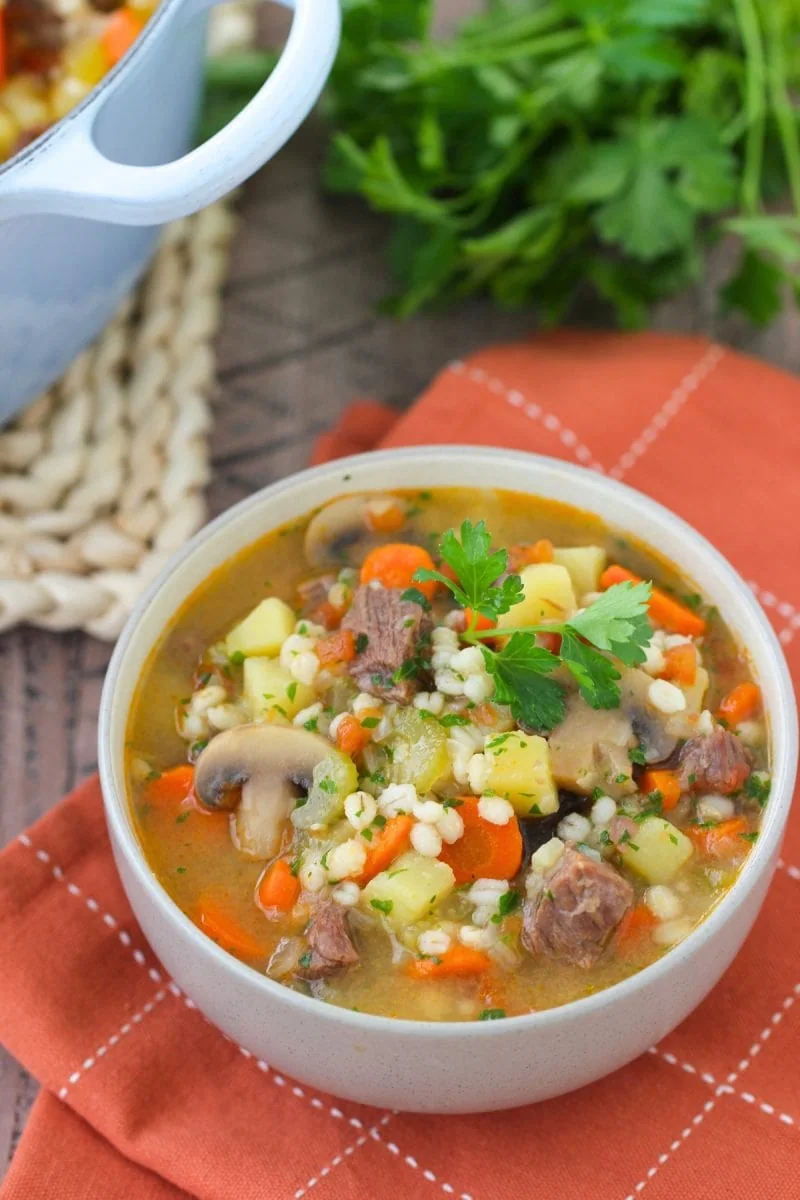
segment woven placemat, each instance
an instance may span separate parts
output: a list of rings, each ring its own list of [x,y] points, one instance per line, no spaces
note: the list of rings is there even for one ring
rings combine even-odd
[[[24,622],[51,630],[81,629],[101,639],[115,640],[139,593],[172,553],[203,524],[207,514],[203,491],[209,477],[207,436],[211,425],[209,398],[214,382],[213,340],[220,320],[220,300],[235,223],[231,199],[167,227],[149,274],[95,344],[77,359],[63,378],[0,433],[0,632]],[[216,10],[209,34],[212,54],[251,43],[254,27],[250,7],[241,3]]]

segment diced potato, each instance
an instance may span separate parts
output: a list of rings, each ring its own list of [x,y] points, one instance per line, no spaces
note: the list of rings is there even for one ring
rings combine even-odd
[[[46,85],[38,75],[30,74],[17,74],[2,86],[2,102],[23,131],[39,130],[47,126],[50,122]]]
[[[344,815],[344,802],[347,796],[358,788],[358,772],[350,757],[332,746],[329,755],[314,768],[311,787],[306,802],[292,812],[291,821],[297,829],[312,829],[316,826],[328,826]]]
[[[602,547],[591,545],[586,546],[554,548],[554,562],[566,568],[570,576],[576,596],[580,598],[588,593],[598,590],[600,577],[607,563],[607,553]]]
[[[520,573],[524,591],[524,599],[499,617],[497,623],[499,629],[539,623],[545,621],[565,621],[573,614],[577,606],[572,580],[566,567],[555,563],[537,563],[525,567]]]
[[[494,737],[487,742],[484,752],[492,765],[485,790],[494,792],[507,798],[520,816],[545,815],[555,812],[558,807],[558,792],[552,776],[548,743],[541,736],[512,732]]]
[[[689,838],[669,822],[661,817],[651,816],[642,821],[633,837],[618,843],[618,848],[625,865],[652,884],[668,883],[675,877],[693,854],[693,845]]]
[[[362,893],[361,902],[366,911],[375,912],[370,901],[377,900],[391,924],[398,928],[417,921],[432,912],[453,890],[455,883],[454,873],[448,865],[436,859],[423,856],[412,850],[395,860],[391,867],[377,875],[367,884]]]
[[[294,679],[290,672],[281,667],[277,660],[261,657],[245,658],[243,669],[243,695],[248,704],[253,720],[267,719],[272,721],[277,715],[289,719],[314,702],[315,694],[311,687]]]
[[[686,709],[671,716],[667,719],[666,728],[671,735],[678,737],[690,737],[695,731],[695,718],[699,715],[703,708],[704,699],[709,685],[709,676],[707,671],[700,666],[696,672],[694,684],[681,686],[686,700]]]
[[[229,656],[238,652],[245,656],[270,656],[278,654],[285,639],[293,632],[296,621],[295,615],[291,608],[277,597],[270,597],[260,602],[250,614],[228,634],[225,642],[226,650]]]
[[[386,769],[387,777],[391,783],[412,783],[420,794],[425,793],[443,776],[449,773],[450,761],[447,749],[447,733],[438,721],[432,718],[423,718],[415,708],[402,708],[397,712],[392,733],[388,743],[393,759]]]

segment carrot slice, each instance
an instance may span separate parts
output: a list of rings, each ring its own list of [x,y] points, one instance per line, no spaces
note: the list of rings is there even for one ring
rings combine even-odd
[[[124,56],[137,39],[143,28],[143,23],[130,9],[120,8],[110,16],[101,38],[102,47],[110,64],[114,65]]]
[[[753,716],[760,706],[761,698],[760,690],[754,683],[746,682],[735,686],[724,698],[719,706],[718,717],[724,720],[730,726],[735,726]]]
[[[709,826],[688,826],[685,831],[701,854],[710,858],[728,858],[741,855],[746,852],[747,844],[741,836],[748,833],[748,823],[743,817],[737,817]]]
[[[416,979],[437,979],[475,976],[483,974],[491,965],[491,961],[487,954],[465,946],[454,945],[439,957],[411,960],[406,967],[407,974]]]
[[[482,614],[478,613],[474,628],[479,631],[485,631],[496,628],[497,621]],[[471,626],[474,615],[472,608],[464,608],[464,614],[468,628]]]
[[[223,948],[239,956],[250,958],[256,958],[266,954],[267,947],[245,929],[227,912],[216,897],[209,895],[199,897],[195,923],[203,932]]]
[[[690,686],[695,682],[697,667],[697,652],[695,646],[689,642],[667,650],[664,655],[665,665],[661,673],[661,677],[679,684]]]
[[[639,903],[628,910],[618,927],[615,943],[617,950],[624,954],[634,952],[645,938],[650,934],[657,922],[655,917],[645,903]]]
[[[509,567],[515,571],[526,565],[549,562],[554,562],[554,545],[548,538],[538,539],[535,543],[521,543],[512,545],[508,552],[508,559]]]
[[[672,632],[688,636],[702,636],[707,628],[705,620],[691,609],[659,589],[653,587],[649,605],[649,613],[654,622]],[[603,591],[616,584],[628,581],[634,583],[642,582],[642,578],[618,564],[611,564],[600,577],[600,585]]]
[[[269,866],[262,876],[257,888],[258,901],[262,908],[283,913],[289,912],[294,906],[300,894],[300,884],[285,860],[279,858]]]
[[[481,878],[509,879],[515,876],[521,865],[523,850],[523,842],[518,820],[515,816],[505,825],[501,826],[492,824],[481,817],[478,808],[478,799],[473,796],[461,797],[462,802],[457,809],[464,823],[464,832],[461,838],[453,844],[445,844],[438,858],[453,869],[458,885]]]
[[[320,662],[323,666],[352,661],[356,654],[355,636],[351,630],[345,629],[332,634],[318,642],[315,651]]]
[[[410,843],[410,835],[413,822],[409,815],[401,814],[389,819],[380,834],[375,838],[368,851],[364,867],[358,881],[362,887],[382,871],[389,867],[394,860],[407,849]]]
[[[660,792],[663,811],[669,811],[676,806],[681,796],[681,786],[676,772],[665,769],[656,770],[650,769],[644,771],[639,780],[639,790],[646,794],[656,791]]]
[[[399,531],[406,522],[406,511],[404,506],[399,500],[381,509],[376,511],[367,504],[365,510],[365,522],[370,529],[376,532],[390,533]]]
[[[159,808],[176,807],[191,796],[194,782],[194,767],[189,764],[182,764],[167,770],[156,778],[148,782],[143,795],[143,802]]]
[[[336,741],[339,748],[344,753],[351,755],[357,754],[364,749],[371,739],[371,730],[365,729],[357,717],[346,714],[339,723],[336,730]]]
[[[418,588],[429,600],[433,599],[437,586],[435,581],[415,583],[414,578],[415,572],[422,568],[433,570],[435,565],[429,553],[422,547],[407,543],[390,543],[376,548],[367,555],[361,567],[360,580],[362,584],[377,581],[387,588]]]

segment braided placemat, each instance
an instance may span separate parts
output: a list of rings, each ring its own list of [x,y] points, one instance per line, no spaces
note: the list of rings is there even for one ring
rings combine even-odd
[[[203,490],[209,476],[207,437],[211,423],[209,398],[214,381],[213,339],[220,319],[220,299],[235,222],[230,199],[167,227],[147,277],[97,341],[76,360],[63,378],[0,433],[0,632],[24,622],[51,630],[81,629],[101,639],[115,640],[138,595],[170,554],[204,523],[206,512]],[[253,43],[254,19],[247,2],[216,10],[210,28],[209,48],[212,55]]]

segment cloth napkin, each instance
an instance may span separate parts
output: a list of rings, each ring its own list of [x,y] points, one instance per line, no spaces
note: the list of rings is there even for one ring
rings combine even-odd
[[[739,957],[713,993],[679,1029],[633,1064],[588,1088],[538,1106],[492,1115],[437,1117],[387,1113],[330,1098],[282,1076],[216,1032],[170,980],[143,940],[119,884],[107,842],[97,781],[91,779],[7,849],[0,860],[0,1038],[44,1085],[1,1193],[5,1200],[106,1200],[117,1197],[174,1200],[187,1194],[207,1200],[379,1200],[392,1194],[413,1200],[498,1200],[537,1196],[558,1200],[786,1198],[800,1196],[800,921],[800,820],[795,817],[763,912]],[[800,566],[796,554],[800,493],[800,384],[784,374],[702,339],[566,333],[480,352],[468,362],[448,365],[413,409],[399,418],[372,402],[354,406],[318,449],[318,459],[370,447],[457,441],[522,448],[564,458],[623,479],[674,508],[712,539],[750,581],[775,626],[796,672],[800,672]]]

